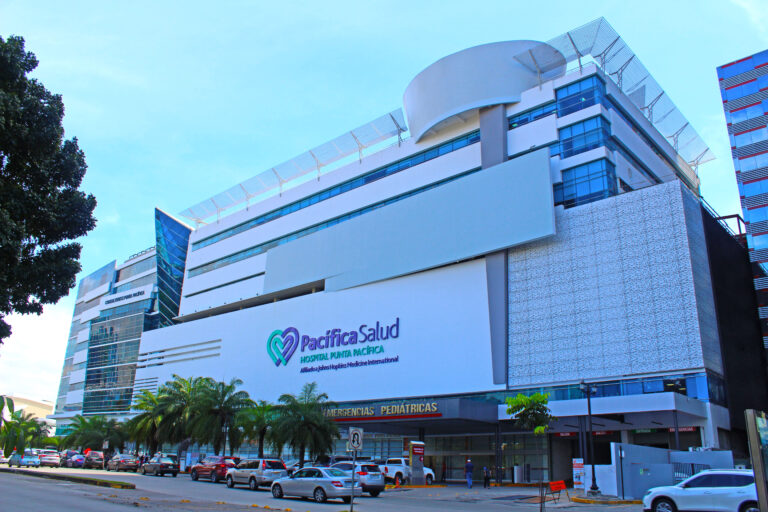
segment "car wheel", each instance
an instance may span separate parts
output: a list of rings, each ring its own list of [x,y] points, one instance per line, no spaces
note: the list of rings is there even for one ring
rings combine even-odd
[[[426,485],[432,485],[433,481],[433,477],[431,475],[427,475],[426,478]]]
[[[141,468],[141,473],[142,475],[146,475],[146,469],[143,465]]]
[[[210,479],[212,483],[218,483],[219,479],[218,474],[214,471],[212,471],[210,475]]]
[[[319,487],[314,490],[313,496],[314,500],[318,503],[323,503],[327,501],[327,495],[325,491],[320,487]]]
[[[281,499],[284,496],[282,488],[279,484],[274,484],[271,489],[273,497],[277,499]]]
[[[196,470],[192,470],[190,475],[192,480],[195,481],[199,480],[198,479],[198,474]]]
[[[255,478],[253,478],[253,477],[249,479],[249,489],[253,491],[259,490],[258,489],[258,484]]]
[[[231,475],[228,475],[226,479],[226,486],[229,488],[233,488],[235,484],[233,479]]]
[[[659,498],[653,502],[652,509],[653,512],[676,512],[677,510],[676,506],[670,499],[666,498]]]
[[[371,497],[378,497],[380,495],[380,491],[376,490],[378,491],[370,491],[369,493]]]
[[[177,477],[178,472],[177,474],[177,472],[173,472],[172,475],[174,478]]]
[[[108,467],[107,465],[105,469],[108,473],[110,470],[109,465]],[[117,468],[116,471],[119,472],[119,468]]]
[[[751,501],[749,502],[743,503],[739,509],[739,512],[759,512],[759,506],[757,502]]]

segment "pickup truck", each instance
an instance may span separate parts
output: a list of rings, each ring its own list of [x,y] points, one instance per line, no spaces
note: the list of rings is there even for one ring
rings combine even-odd
[[[408,460],[405,458],[389,458],[379,464],[385,476],[385,480],[393,482],[396,485],[400,485],[411,480],[412,474],[412,468],[407,464]],[[427,485],[431,485],[435,478],[434,473],[431,469],[424,467],[425,480]]]

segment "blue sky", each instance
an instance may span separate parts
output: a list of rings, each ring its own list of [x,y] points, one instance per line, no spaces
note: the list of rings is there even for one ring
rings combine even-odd
[[[0,5],[0,36],[22,35],[41,63],[33,75],[64,99],[67,137],[77,136],[90,166],[82,188],[96,195],[98,227],[83,240],[83,274],[90,273],[115,258],[119,261],[154,243],[153,207],[157,206],[173,214],[293,156],[398,107],[407,83],[423,68],[447,54],[482,43],[514,39],[546,40],[601,16],[607,18],[713,150],[718,159],[701,167],[702,194],[722,214],[736,213],[739,208],[715,67],[768,47],[768,10],[763,2],[750,0],[541,2],[514,1],[490,2],[417,1],[325,2],[190,1],[180,2],[29,1],[4,0]],[[14,333],[0,348],[0,392],[55,400],[75,292],[39,317],[11,317]],[[41,374],[32,382],[24,376],[23,367],[34,364]]]

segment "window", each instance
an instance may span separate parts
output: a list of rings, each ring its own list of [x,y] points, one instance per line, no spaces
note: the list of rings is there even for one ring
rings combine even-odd
[[[715,482],[714,475],[704,474],[693,478],[685,483],[685,488],[692,488],[713,487]]]
[[[601,79],[595,75],[583,80],[568,85],[556,91],[558,117],[563,117],[577,111],[591,106],[600,103],[605,93],[605,86]]]
[[[731,136],[731,144],[736,147],[740,147],[762,141],[768,138],[768,130],[765,126],[737,134]]]
[[[735,124],[765,115],[766,108],[768,101],[763,101],[762,103],[745,107],[729,112],[729,123]]]
[[[761,207],[747,210],[747,222],[752,223],[768,221],[768,206]]]
[[[598,116],[564,127],[559,130],[559,153],[561,158],[565,158],[571,156],[603,146],[607,145],[610,138],[610,125],[605,118]]]
[[[478,171],[480,169],[475,169],[420,188],[412,190],[400,195],[329,220],[263,243],[188,270],[188,276],[193,277],[243,260],[263,253],[272,248],[351,219],[369,212],[423,192],[463,177]]]
[[[756,79],[750,81],[736,86],[733,86],[724,90],[725,99],[730,101],[752,94],[759,92],[760,88]]]
[[[764,193],[768,193],[768,179],[761,179],[763,180],[754,181],[747,183],[742,184],[743,193],[745,197],[752,197]]]
[[[580,166],[562,170],[563,183],[554,185],[554,196],[556,205],[563,204],[566,208],[616,195],[617,191],[614,165],[607,160],[602,159]]]
[[[508,128],[511,130],[552,114],[556,112],[557,108],[556,103],[551,103],[526,112],[512,116],[508,118]]]
[[[746,157],[740,158],[735,162],[735,168],[743,172],[754,170],[759,168],[768,167],[768,153],[759,154]]]
[[[194,251],[281,217],[343,193],[404,170],[480,141],[479,131],[474,131],[458,138],[421,152],[320,192],[252,219],[204,239],[198,241],[191,244],[191,250]]]
[[[718,69],[718,77],[721,79],[727,79],[750,70],[757,64],[753,63],[753,58],[754,57],[749,57],[736,62],[728,64]]]
[[[768,249],[768,234],[764,234],[760,235],[747,235],[748,242],[748,246],[753,249],[756,250]]]

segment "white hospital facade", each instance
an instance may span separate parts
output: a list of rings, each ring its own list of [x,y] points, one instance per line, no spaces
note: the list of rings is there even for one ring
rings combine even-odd
[[[241,378],[252,397],[271,401],[314,380],[339,405],[331,414],[343,425],[361,426],[374,435],[368,445],[372,455],[400,454],[403,437],[427,441],[426,463],[449,478],[460,477],[463,459],[471,455],[477,464],[508,468],[527,465],[533,477],[564,478],[581,450],[587,403],[578,387],[582,380],[592,383],[598,461],[607,455],[607,442],[619,440],[657,446],[740,447],[744,407],[766,407],[765,360],[747,252],[700,198],[697,168],[709,156],[705,145],[619,36],[601,19],[546,42],[514,41],[482,45],[449,55],[424,69],[405,89],[403,110],[398,109],[188,209],[177,219],[156,211],[157,245],[119,265],[114,262],[81,281],[55,415],[63,429],[75,414],[129,415],[132,396],[141,389],[155,390],[173,375]],[[515,432],[502,400],[521,391],[547,391],[556,421],[546,437]]]

